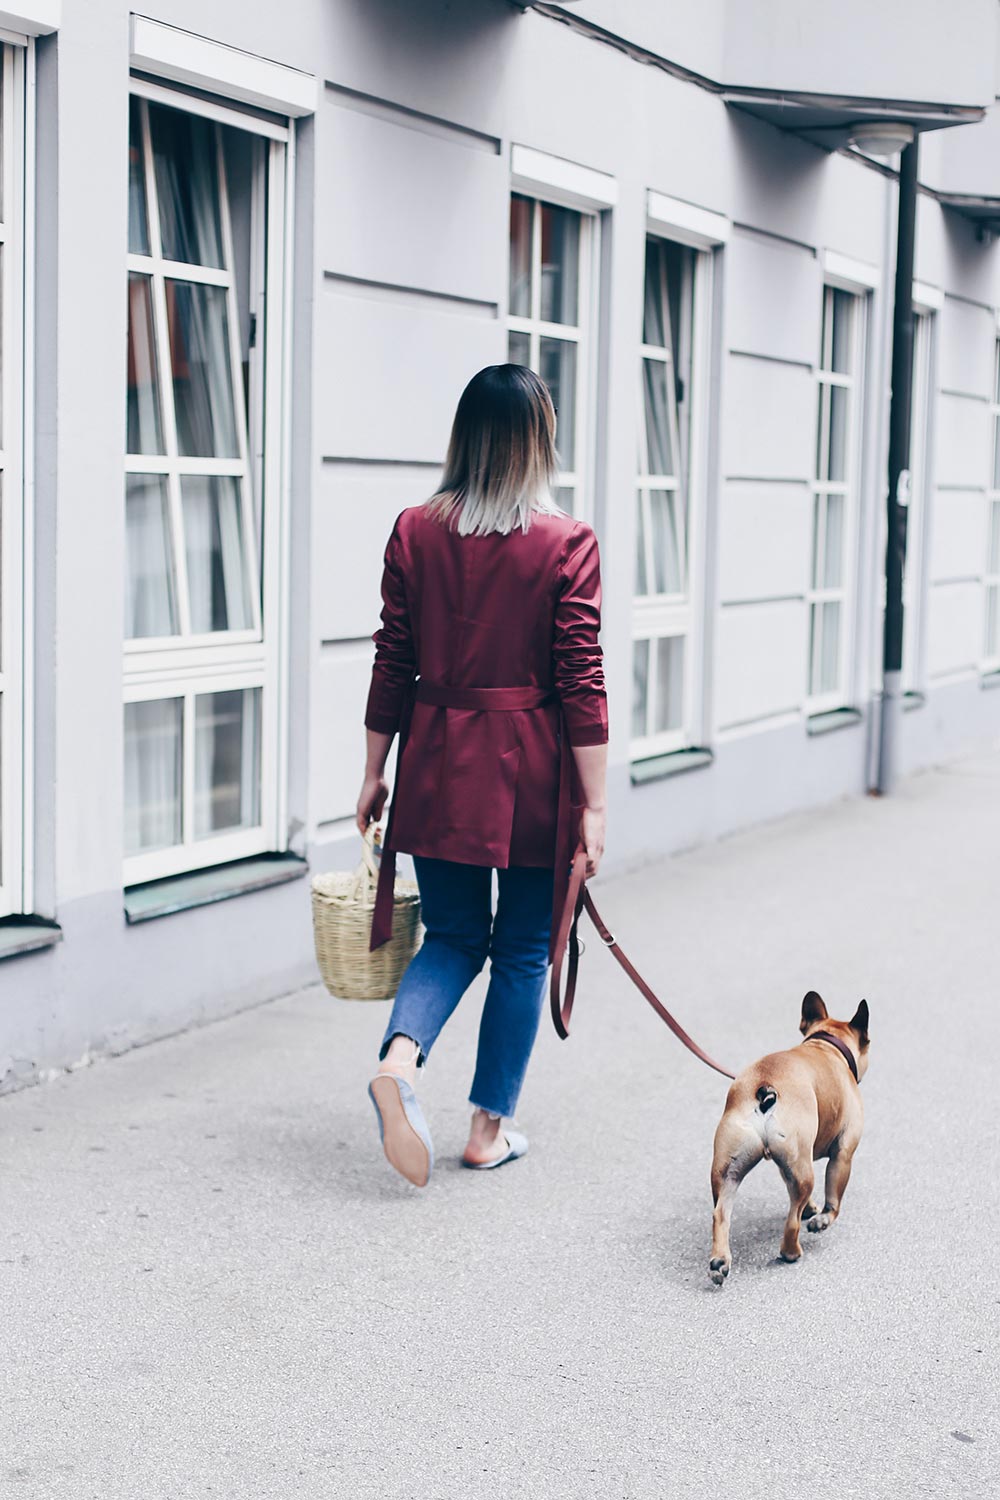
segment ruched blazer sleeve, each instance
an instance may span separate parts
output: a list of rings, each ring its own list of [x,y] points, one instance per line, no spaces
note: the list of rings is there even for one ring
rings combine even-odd
[[[558,569],[552,645],[554,683],[562,703],[570,745],[577,746],[602,744],[608,741],[608,721],[602,650],[599,641],[601,618],[601,578],[597,537],[590,527],[581,527],[570,535]]]
[[[391,734],[398,732],[404,700],[416,676],[417,659],[406,584],[403,550],[398,517],[385,548],[383,561],[381,626],[372,636],[376,649],[364,719],[365,726],[375,731]]]

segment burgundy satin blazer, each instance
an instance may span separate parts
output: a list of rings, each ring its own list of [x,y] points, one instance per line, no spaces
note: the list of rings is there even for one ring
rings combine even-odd
[[[384,848],[469,864],[552,866],[555,858],[561,722],[571,746],[607,743],[608,725],[600,630],[601,589],[598,541],[590,525],[564,515],[534,514],[528,532],[463,536],[427,515],[424,504],[402,510],[395,522],[384,553],[382,626],[372,635],[377,648],[363,723],[372,730],[394,734],[406,707],[409,732],[397,768],[390,830]],[[431,682],[462,687],[538,686],[555,688],[555,699],[536,708],[508,711],[461,709],[408,700],[416,675]],[[575,810],[583,804],[573,766],[571,797]]]

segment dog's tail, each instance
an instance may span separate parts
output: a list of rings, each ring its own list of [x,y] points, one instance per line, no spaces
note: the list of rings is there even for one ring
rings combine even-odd
[[[777,1094],[774,1088],[763,1083],[756,1091],[756,1095],[761,1113],[766,1114],[774,1105],[777,1101]]]

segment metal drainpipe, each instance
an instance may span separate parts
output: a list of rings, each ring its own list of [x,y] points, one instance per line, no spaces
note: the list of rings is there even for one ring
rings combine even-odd
[[[913,331],[912,287],[914,258],[918,147],[919,136],[900,153],[896,270],[895,275],[888,462],[887,539],[885,562],[886,596],[883,649],[883,683],[881,701],[878,770],[875,791],[883,795],[892,791],[897,776],[899,730],[902,712],[903,585],[910,478],[909,466]]]

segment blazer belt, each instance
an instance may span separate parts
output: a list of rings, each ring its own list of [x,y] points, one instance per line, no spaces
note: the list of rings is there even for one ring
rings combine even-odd
[[[556,698],[555,688],[531,685],[494,687],[464,687],[432,682],[420,677],[416,683],[416,701],[458,709],[511,711],[536,708]]]

